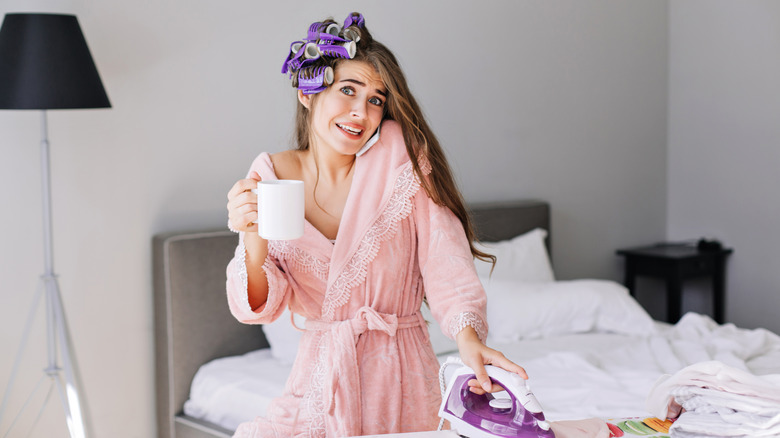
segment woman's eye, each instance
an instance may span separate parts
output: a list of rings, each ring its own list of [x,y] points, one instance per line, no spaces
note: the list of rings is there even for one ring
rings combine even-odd
[[[343,93],[350,96],[355,94],[354,90],[350,87],[343,87],[341,90]]]
[[[376,97],[372,97],[374,98],[369,99],[369,102],[373,104],[378,106],[382,106],[384,102],[380,99]]]

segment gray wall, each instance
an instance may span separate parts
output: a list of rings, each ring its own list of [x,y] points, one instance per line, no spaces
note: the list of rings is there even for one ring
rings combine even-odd
[[[27,11],[77,13],[114,107],[109,110],[51,111],[50,116],[56,264],[96,436],[153,437],[153,367],[150,238],[156,232],[226,225],[225,193],[259,151],[280,151],[289,145],[294,92],[279,70],[289,42],[302,35],[311,21],[331,14],[340,20],[355,4],[344,0],[283,2],[233,1],[3,0],[0,12]],[[466,2],[405,0],[367,3],[362,9],[374,34],[398,54],[412,87],[449,154],[467,200],[481,201],[531,197],[549,200],[553,208],[554,260],[559,278],[590,277],[619,278],[619,263],[613,252],[617,247],[655,241],[666,237],[667,165],[667,3],[663,1],[512,1]],[[0,114],[0,193],[2,241],[0,252],[0,349],[10,358],[17,345],[42,265],[38,113],[3,110]],[[42,323],[34,327],[9,411],[16,412],[45,364]],[[34,436],[67,436],[56,397],[36,427]],[[5,388],[12,360],[0,360],[0,387]]]
[[[669,99],[668,234],[671,239],[683,239],[707,236],[718,238],[735,249],[728,266],[727,319],[743,327],[766,327],[780,333],[780,320],[777,316],[780,305],[780,235],[776,230],[780,217],[780,83],[780,3],[769,0],[736,2],[728,1],[689,0],[670,3]],[[690,294],[690,310],[709,310],[710,301],[701,293],[705,284]]]

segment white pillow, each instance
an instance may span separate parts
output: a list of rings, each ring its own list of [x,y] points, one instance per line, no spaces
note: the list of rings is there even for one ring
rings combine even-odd
[[[262,328],[271,349],[271,353],[273,357],[287,364],[292,364],[297,354],[298,346],[302,332],[291,324],[290,309],[285,309],[284,313],[276,320],[269,324],[264,324]],[[305,324],[305,317],[294,313],[295,325],[300,328],[303,328]]]
[[[497,279],[482,278],[487,294],[487,317],[490,330],[488,339],[498,342],[504,342],[594,331],[646,336],[655,333],[656,329],[651,317],[628,293],[627,289],[616,282],[604,280],[581,280],[550,282],[515,282]]]
[[[498,242],[478,242],[474,245],[482,251],[497,256],[497,261],[491,277],[495,279],[532,282],[550,282],[555,280],[549,257],[545,244],[547,232],[539,227],[512,239]],[[475,259],[477,273],[482,277],[488,277],[492,267],[491,263]]]

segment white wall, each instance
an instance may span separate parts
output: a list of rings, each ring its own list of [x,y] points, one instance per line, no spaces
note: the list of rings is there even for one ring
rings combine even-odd
[[[671,239],[696,238],[702,236],[717,237],[734,250],[728,266],[726,319],[743,327],[766,327],[780,333],[780,320],[776,317],[780,306],[780,235],[776,230],[780,217],[780,84],[780,3],[770,0],[732,1],[689,0],[670,3],[669,101],[668,234]]]
[[[311,21],[330,15],[340,20],[355,4],[344,0],[265,3],[251,0],[215,1],[3,0],[0,12],[39,11],[77,13],[113,105],[113,109],[50,112],[56,265],[96,436],[150,437],[154,435],[154,402],[150,238],[157,232],[207,227],[225,227],[225,191],[245,173],[251,159],[262,150],[277,151],[289,146],[294,93],[280,70],[289,42],[303,35]],[[534,197],[552,202],[554,259],[559,277],[620,277],[614,248],[661,239],[666,235],[666,183],[667,9],[665,1],[514,1],[466,2],[405,0],[361,5],[373,34],[396,52],[412,87],[449,154],[467,200],[479,201]],[[2,111],[0,115],[0,193],[2,241],[0,248],[0,340],[0,387],[5,387],[12,359],[42,266],[41,214],[38,160],[39,116],[36,112]],[[15,413],[45,365],[41,323],[34,330],[10,410]],[[56,398],[35,429],[35,436],[66,437]]]

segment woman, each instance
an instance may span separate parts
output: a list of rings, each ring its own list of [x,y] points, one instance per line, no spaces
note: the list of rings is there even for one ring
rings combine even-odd
[[[287,308],[307,318],[297,357],[283,396],[272,403],[266,416],[240,426],[235,436],[345,436],[435,430],[441,397],[437,378],[438,364],[419,310],[424,298],[448,335],[456,339],[462,360],[476,371],[477,378],[470,383],[475,393],[493,390],[483,364],[493,364],[526,377],[523,369],[483,343],[487,333],[484,292],[475,271],[473,257],[491,258],[472,247],[473,229],[441,148],[427,124],[392,53],[368,33],[361,14],[352,13],[341,30],[331,19],[311,25],[307,40],[294,44],[283,69],[298,88],[297,149],[270,155],[264,152],[253,162],[248,178],[237,181],[228,194],[229,227],[240,234],[240,242],[227,271],[228,302],[235,317],[244,323],[269,323]],[[305,235],[293,241],[265,241],[257,235],[257,203],[251,190],[260,179],[296,179],[305,181]]]

